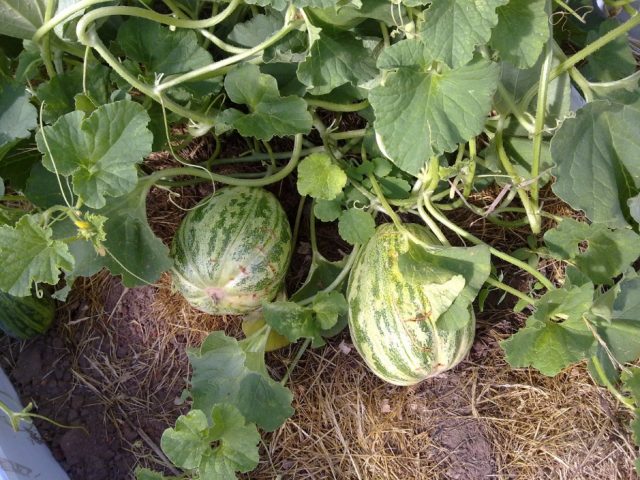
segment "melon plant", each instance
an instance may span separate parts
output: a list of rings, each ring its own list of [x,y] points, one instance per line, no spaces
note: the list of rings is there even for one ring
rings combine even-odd
[[[53,321],[55,316],[55,302],[49,297],[38,298],[34,296],[20,297],[16,297],[4,292],[0,291],[0,329],[8,335],[21,340],[29,339],[43,333],[49,328]]]
[[[406,252],[408,242],[406,233],[393,224],[384,224],[377,227],[376,232],[362,248],[351,272],[347,291],[349,328],[354,345],[371,370],[380,378],[395,385],[411,385],[452,368],[464,358],[472,345],[475,331],[475,318],[470,306],[470,315],[460,329],[443,328],[434,314],[433,299],[427,284],[407,277],[400,269],[399,256]],[[429,245],[439,245],[437,241],[424,226],[415,224],[405,225],[416,238]]]
[[[292,234],[285,212],[276,198],[264,189],[248,187],[228,187],[217,190],[212,196],[205,199],[184,218],[173,241],[172,254],[174,260],[173,275],[173,285],[195,307],[210,314],[242,314],[250,312],[261,306],[262,302],[272,300],[278,292],[287,269],[290,255]]]

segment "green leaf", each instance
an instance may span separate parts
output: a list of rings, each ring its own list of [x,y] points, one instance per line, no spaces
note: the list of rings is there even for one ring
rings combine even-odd
[[[71,112],[75,109],[76,97],[83,92],[83,69],[80,67],[61,74],[38,86],[36,93],[39,100],[44,103],[43,120],[48,123],[54,122],[60,116]],[[110,69],[100,64],[90,64],[87,70],[87,92],[91,101],[96,105],[107,104]]]
[[[480,2],[473,0],[442,0],[432,3],[425,13],[426,19],[420,32],[420,37],[424,43],[426,50],[433,59],[444,61],[451,67],[458,67],[467,63],[472,59],[475,47],[487,43],[491,36],[491,30],[498,22],[496,7],[503,5],[509,0],[488,0]]]
[[[320,291],[325,289],[333,284],[344,268],[345,261],[330,262],[317,252],[313,256],[309,272],[303,284],[290,298],[291,301],[298,302],[319,294]],[[347,314],[339,314],[338,319],[335,325],[329,329],[322,331],[322,336],[328,338],[338,334],[347,326]],[[344,294],[346,287],[346,278],[334,291]]]
[[[0,274],[0,289],[16,296],[30,296],[33,282],[40,283],[57,284],[61,269],[72,270],[74,261],[65,242],[53,239],[53,233],[51,227],[44,228],[39,223],[39,217],[32,215],[24,215],[13,228],[5,225],[0,225],[0,256],[2,260],[3,267]]]
[[[628,76],[634,73],[636,69],[636,64],[632,49],[627,36],[623,35],[615,38],[589,56],[584,71],[587,76],[594,81],[601,82],[609,82],[618,80]],[[587,43],[591,43],[615,28],[620,25],[618,20],[611,18],[601,23],[599,27],[598,31],[590,30],[587,36]]]
[[[527,319],[526,326],[500,344],[506,353],[506,359],[513,368],[532,366],[545,375],[553,376],[569,365],[585,358],[594,343],[594,337],[582,317],[587,313],[592,304],[594,291],[592,284],[586,284],[581,287],[572,287],[568,289],[557,289],[548,292],[536,302],[536,312]]]
[[[199,466],[203,455],[209,448],[207,435],[209,427],[208,421],[206,415],[200,410],[192,410],[185,415],[180,415],[176,421],[175,428],[170,428],[164,431],[161,440],[161,445],[162,449],[167,456],[176,466],[187,469],[193,469]]]
[[[385,58],[380,57],[379,63],[398,70],[388,74],[383,84],[371,90],[370,101],[376,116],[374,125],[379,146],[386,156],[404,171],[416,175],[431,156],[454,150],[459,144],[482,132],[486,117],[491,107],[491,100],[497,85],[498,67],[482,59],[456,69],[427,70],[424,60],[420,60],[420,47],[416,47],[417,41],[406,40],[395,45],[396,49]]]
[[[276,79],[269,75],[261,73],[257,66],[247,63],[231,71],[225,78],[224,85],[229,97],[234,103],[247,105],[251,113],[245,114],[235,111],[231,119],[231,124],[242,136],[252,136],[259,139],[268,141],[274,136],[284,136],[310,132],[312,125],[312,119],[302,98],[295,96],[280,97]]]
[[[297,188],[300,195],[309,195],[315,199],[333,200],[340,194],[347,183],[347,175],[340,167],[332,162],[330,157],[325,153],[313,153],[301,161],[298,166],[298,171]]]
[[[0,0],[0,35],[6,35],[12,37],[30,40],[35,32],[44,22],[44,14],[46,10],[46,0]]]
[[[293,411],[291,407],[291,392],[285,387],[273,381],[264,375],[259,373],[250,372],[241,379],[236,404],[248,421],[258,424],[266,431],[274,431],[282,425],[283,420],[292,415]]]
[[[550,34],[549,20],[545,11],[546,0],[510,0],[507,4],[497,8],[498,24],[493,31],[490,42],[491,46],[499,51],[502,59],[507,61],[519,68],[531,67],[536,63]]]
[[[147,182],[141,182],[133,192],[109,202],[105,208],[97,211],[100,215],[107,218],[104,227],[106,238],[102,244],[106,250],[104,257],[97,254],[92,243],[80,239],[70,245],[70,250],[76,260],[72,276],[91,276],[104,267],[108,268],[113,275],[120,275],[125,286],[130,287],[151,284],[159,279],[162,273],[169,270],[172,265],[169,250],[153,232],[148,224],[146,212],[146,196],[151,185]]]
[[[640,356],[640,277],[629,279],[624,279],[619,285],[619,292],[614,301],[610,319],[592,319],[596,325],[599,335],[605,342],[609,351],[619,363],[624,363],[634,361]],[[603,349],[599,344],[598,349]]]
[[[255,468],[259,460],[258,445],[260,437],[255,425],[247,422],[236,406],[229,404],[216,404],[211,411],[211,427],[203,411],[195,409],[179,417],[175,427],[165,430],[161,439],[161,446],[166,455],[175,465],[188,470],[198,469],[201,478],[235,479],[235,471],[246,472]]]
[[[342,212],[341,206],[342,202],[343,194],[340,194],[332,200],[318,200],[315,202],[313,211],[316,218],[324,222],[331,222],[337,220]]]
[[[375,222],[372,216],[365,211],[354,207],[343,211],[339,218],[338,229],[340,236],[347,242],[353,245],[362,244],[368,241],[375,233]]]
[[[637,153],[640,149],[640,99],[636,94],[634,103],[627,105],[605,101],[594,101],[579,110],[574,118],[566,120],[551,141],[551,151],[552,157],[557,166],[554,173],[556,180],[553,186],[554,193],[576,210],[583,210],[591,221],[604,224],[612,228],[628,226],[627,200],[636,194],[640,184],[640,164],[637,160]]]
[[[181,477],[170,476],[166,476],[159,472],[156,472],[149,469],[137,467],[134,473],[136,480],[180,480]]]
[[[0,147],[16,140],[27,138],[31,135],[31,131],[37,126],[37,111],[34,106],[29,103],[29,96],[23,85],[10,83],[0,80]]]
[[[311,45],[309,54],[304,61],[298,64],[298,78],[315,95],[325,94],[340,86],[348,83],[357,86],[375,77],[378,73],[373,54],[351,32],[323,30],[316,41]]]
[[[547,231],[544,236],[545,242],[551,254],[557,258],[571,261],[575,266],[589,277],[594,284],[610,284],[612,279],[625,271],[640,255],[640,236],[631,230],[612,230],[601,224],[589,224],[565,218],[557,228]],[[585,242],[585,247],[580,249]]]
[[[247,423],[238,408],[230,404],[221,404],[213,407],[211,415],[212,423],[208,440],[220,442],[219,446],[214,453],[214,457],[206,460],[206,464],[201,467],[202,476],[207,479],[206,472],[231,470],[244,473],[252,470],[258,465],[259,459],[258,443],[260,442],[260,436],[255,426]],[[212,462],[218,465],[211,471]]]
[[[193,369],[190,392],[193,399],[193,408],[209,411],[217,404],[228,403],[237,406],[244,417],[254,422],[266,431],[276,430],[294,412],[291,407],[292,395],[286,388],[262,373],[266,371],[263,358],[261,366],[252,365],[252,369],[248,368],[249,362],[247,354],[235,339],[227,336],[222,331],[215,331],[208,336],[199,349],[189,349],[188,356]],[[262,380],[254,376],[260,373]],[[257,358],[252,357],[252,363]]]
[[[636,410],[634,417],[630,424],[632,432],[632,437],[635,444],[638,445],[640,444],[640,411]],[[634,464],[636,472],[640,475],[640,458],[635,460]]]
[[[504,61],[500,63],[501,70],[500,81],[507,92],[511,94],[515,102],[521,102],[531,88],[535,86],[539,81],[544,60],[544,56],[540,56],[537,62],[531,68],[520,69]],[[553,129],[557,128],[557,122],[563,119],[571,113],[571,82],[569,74],[565,72],[549,83],[548,88],[545,121],[546,126]],[[495,97],[494,107],[501,113],[511,112],[509,103],[505,101],[501,94],[497,93]],[[536,113],[537,103],[537,94],[529,104],[527,111],[534,117]],[[560,64],[560,60],[554,57],[550,67],[555,68]],[[532,144],[528,138],[506,137],[505,140],[528,140]],[[529,150],[534,150],[531,146]]]
[[[290,341],[294,342],[301,338],[311,338],[313,347],[319,347],[325,344],[321,334],[321,328],[318,322],[315,321],[313,310],[292,302],[281,301],[277,302],[267,303],[263,305],[263,310],[265,322],[272,327],[275,331],[284,336]]]
[[[104,245],[108,250],[109,254],[103,257],[105,265],[113,275],[121,275],[124,286],[130,287],[153,283],[159,279],[162,273],[169,270],[172,265],[168,247],[154,234],[149,225],[146,212],[146,196],[149,185],[140,185],[130,193],[117,199],[110,201],[106,207],[98,211],[102,215],[108,217],[104,227],[106,238]]]
[[[259,14],[252,17],[245,22],[236,24],[227,38],[239,45],[250,48],[258,45],[266,40],[281,28],[283,21],[282,16]]]
[[[337,291],[332,291],[330,292],[321,292],[316,295],[313,302],[312,307],[318,322],[323,330],[328,330],[334,327],[336,324],[340,315],[344,315],[347,311],[348,306],[345,298],[343,294]]]
[[[631,217],[638,223],[640,223],[640,194],[639,194],[627,200],[627,202]]]
[[[187,72],[212,63],[212,56],[198,44],[198,39],[194,31],[180,28],[173,30],[156,22],[134,17],[127,20],[118,28],[117,42],[128,58],[144,65],[147,72],[153,74],[163,73],[169,75]]]
[[[621,375],[621,380],[623,383],[623,389],[631,394],[634,398],[636,404],[640,405],[640,367],[634,366],[623,371]]]
[[[134,190],[137,182],[136,164],[142,162],[143,158],[151,152],[152,134],[146,127],[150,120],[146,110],[138,104],[131,101],[121,101],[101,106],[87,117],[81,112],[75,111],[60,117],[54,125],[45,127],[36,134],[38,149],[44,154],[43,163],[48,170],[66,176],[72,176],[73,190],[90,208],[102,208],[106,203],[106,196],[117,197]]]
[[[480,291],[491,271],[491,256],[487,246],[463,247],[441,247],[429,250],[410,241],[408,250],[399,257],[399,269],[411,281],[419,282],[428,286],[432,293],[433,297],[439,299],[439,303],[433,311],[438,319],[438,325],[449,330],[456,330],[465,326],[471,321],[471,315],[469,307]],[[455,296],[446,294],[455,292]]]

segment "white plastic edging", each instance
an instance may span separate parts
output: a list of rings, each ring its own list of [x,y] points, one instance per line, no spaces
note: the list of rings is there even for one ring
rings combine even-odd
[[[69,480],[68,476],[55,460],[34,426],[23,422],[18,433],[13,430],[6,415],[0,411],[0,480]],[[12,385],[4,372],[0,368],[0,399],[14,411],[22,410],[18,397]]]

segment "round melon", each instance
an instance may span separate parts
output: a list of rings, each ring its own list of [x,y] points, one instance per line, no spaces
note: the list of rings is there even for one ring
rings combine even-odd
[[[272,300],[279,290],[287,269],[291,248],[292,234],[285,212],[274,195],[261,188],[239,187],[226,187],[218,190],[186,215],[179,228],[172,245],[173,267],[173,284],[194,307],[211,314],[244,314],[259,308],[263,302]]]
[[[470,321],[457,331],[443,330],[430,316],[430,303],[424,285],[410,281],[402,275],[398,262],[399,256],[407,250],[407,238],[392,224],[384,224],[377,227],[375,235],[364,245],[358,256],[350,274],[347,293],[349,326],[353,343],[368,366],[379,378],[396,385],[412,385],[454,367],[466,356],[473,342],[475,331],[475,318],[471,309]],[[409,224],[407,228],[419,239],[431,245],[440,245],[427,229],[421,225]]]
[[[31,338],[43,333],[49,328],[53,321],[55,316],[55,303],[53,299],[47,296],[38,299],[34,296],[22,297],[16,297],[4,292],[0,291],[0,329],[8,335],[15,338],[23,340]]]

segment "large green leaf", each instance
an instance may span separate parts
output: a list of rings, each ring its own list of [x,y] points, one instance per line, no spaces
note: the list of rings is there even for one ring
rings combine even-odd
[[[619,363],[624,363],[634,361],[640,356],[640,277],[625,279],[619,285],[619,292],[614,300],[610,322],[601,318],[595,320],[599,334],[606,343],[609,351]],[[603,349],[599,344],[598,348]]]
[[[33,282],[40,283],[57,284],[61,269],[69,270],[73,268],[74,259],[69,252],[68,247],[64,242],[53,239],[53,232],[51,228],[45,228],[40,225],[38,216],[30,215],[24,215],[14,227],[0,225],[0,258],[2,258],[2,269],[0,269],[0,289],[16,296],[26,296],[30,295]]]
[[[444,247],[428,250],[422,246],[410,242],[407,252],[399,256],[399,268],[406,278],[424,285],[432,292],[434,298],[438,298],[441,304],[435,310],[439,310],[441,314],[437,317],[438,325],[449,330],[456,330],[468,325],[471,320],[471,313],[469,307],[475,299],[491,272],[490,253],[488,247],[484,246],[466,247]],[[447,292],[453,292],[453,297],[447,296]]]
[[[106,203],[106,197],[118,197],[133,190],[137,182],[136,164],[141,163],[144,157],[150,153],[153,137],[147,126],[150,120],[146,110],[140,105],[131,101],[120,101],[99,107],[87,118],[83,112],[75,111],[60,117],[56,123],[38,132],[36,136],[38,148],[43,154],[43,163],[48,170],[66,176],[72,176],[73,190],[90,208],[102,208]]]
[[[612,230],[601,224],[589,224],[568,218],[563,220],[557,228],[547,231],[544,236],[545,242],[551,253],[558,258],[571,261],[581,271],[589,277],[594,284],[610,284],[613,278],[624,272],[640,255],[640,236],[630,230]],[[586,249],[580,248],[586,243]]]
[[[281,97],[279,93],[277,83],[274,77],[261,73],[257,66],[247,63],[232,70],[225,78],[224,85],[230,99],[235,103],[247,105],[251,113],[246,114],[234,109],[229,109],[224,112],[223,121],[228,122],[243,136],[252,136],[262,140],[269,140],[274,136],[284,136],[310,132],[312,125],[312,119],[307,109],[306,102],[300,98],[295,96]]]
[[[616,38],[590,55],[584,68],[585,73],[590,79],[600,82],[609,82],[621,79],[633,74],[636,70],[636,63],[628,36],[624,35]],[[619,22],[615,19],[610,19],[601,23],[598,31],[589,31],[586,42],[591,43],[606,34],[610,31],[619,26]]]
[[[44,19],[47,0],[0,0],[0,34],[27,40],[31,39],[36,30],[44,23]]]
[[[374,125],[379,146],[390,159],[401,169],[412,174],[417,174],[431,156],[454,150],[460,142],[464,142],[482,132],[486,117],[490,110],[492,97],[497,87],[498,67],[494,64],[481,59],[456,69],[443,68],[440,72],[429,68],[430,62],[418,40],[406,40],[396,45],[387,55],[383,53],[379,60],[379,66],[397,69],[388,75],[383,84],[373,89],[369,95],[376,117]]]
[[[235,472],[246,472],[255,468],[259,460],[258,444],[261,438],[254,424],[248,424],[236,406],[229,404],[216,404],[210,412],[211,426],[206,415],[200,410],[194,409],[177,419],[175,427],[165,430],[161,439],[161,447],[171,461],[183,469],[200,471],[199,479],[236,479]]]
[[[493,47],[500,52],[501,58],[520,68],[532,67],[536,62],[550,34],[549,20],[545,10],[546,0],[510,0],[508,4],[498,7],[497,12],[499,19],[498,24],[493,31],[490,42]]]
[[[362,41],[357,39],[351,32],[337,31],[327,31],[323,30],[316,41],[310,47],[309,55],[298,67],[298,77],[302,83],[306,85],[313,94],[320,95],[328,93],[335,88],[347,83],[357,86],[375,77],[378,73],[375,60],[370,51],[365,48]]]
[[[211,55],[198,44],[198,39],[194,31],[185,29],[170,29],[154,22],[138,18],[131,18],[118,28],[117,42],[129,58],[144,65],[148,73],[163,74],[174,74],[186,72],[203,66],[212,62]]]
[[[536,302],[536,312],[527,319],[526,326],[500,344],[506,353],[506,359],[512,367],[524,367],[533,366],[546,376],[553,376],[569,365],[584,359],[588,353],[595,340],[583,317],[590,310],[593,300],[594,290],[592,284],[588,283],[580,287],[572,287],[568,289],[557,289],[548,292]]]
[[[591,102],[577,112],[575,118],[566,120],[551,141],[551,151],[552,157],[557,166],[554,173],[557,177],[552,189],[556,194],[575,209],[584,211],[591,221],[613,227],[628,227],[628,209],[627,200],[636,194],[640,184],[640,163],[637,158],[640,147],[640,97],[635,93],[635,101],[627,105],[605,101]]]
[[[72,112],[75,108],[75,99],[78,95],[83,93],[83,68],[81,67],[56,76],[50,80],[39,85],[36,94],[39,100],[44,103],[44,111],[43,118],[46,123],[53,123],[59,116]],[[88,66],[86,73],[86,80],[87,94],[95,105],[107,104],[109,92],[108,84],[110,69],[100,64],[93,64]]]
[[[420,36],[432,58],[446,62],[450,67],[458,67],[467,63],[472,59],[475,47],[487,43],[491,36],[491,30],[499,22],[495,8],[505,4],[509,0],[485,0],[480,2],[476,0],[440,0],[432,3],[426,13],[426,19],[420,32]]]
[[[290,391],[264,374],[261,368],[257,371],[250,369],[245,352],[234,338],[228,337],[221,331],[210,333],[199,349],[189,349],[188,356],[193,369],[190,392],[193,399],[193,408],[209,411],[217,404],[226,403],[237,405],[244,417],[252,421],[265,430],[272,431],[279,427],[294,412],[291,407],[292,395]],[[254,376],[260,374],[261,380]]]
[[[31,131],[37,126],[37,111],[34,106],[29,103],[29,96],[24,86],[0,80],[0,147],[16,140],[27,138],[31,135]]]

